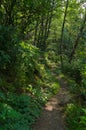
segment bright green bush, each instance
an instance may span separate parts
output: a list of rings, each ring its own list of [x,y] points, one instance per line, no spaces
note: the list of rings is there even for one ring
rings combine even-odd
[[[69,104],[67,107],[66,113],[67,119],[67,130],[85,130],[86,128],[86,109],[84,108],[80,108],[82,107],[73,104]]]

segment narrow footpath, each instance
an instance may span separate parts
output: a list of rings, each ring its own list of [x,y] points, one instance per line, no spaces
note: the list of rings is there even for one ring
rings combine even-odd
[[[64,106],[68,104],[67,103],[71,100],[71,97],[68,90],[67,89],[67,84],[65,80],[63,78],[59,77],[58,76],[58,80],[61,87],[57,95],[56,95],[48,101],[44,108],[43,109],[42,115],[40,117],[36,122],[33,129],[36,130],[65,130],[66,128],[65,117],[64,110]]]

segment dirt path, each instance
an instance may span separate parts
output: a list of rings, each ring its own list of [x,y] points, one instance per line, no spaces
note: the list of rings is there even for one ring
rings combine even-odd
[[[67,84],[62,78],[58,77],[58,80],[61,86],[59,93],[50,100],[48,102],[43,109],[43,112],[40,118],[39,118],[34,126],[34,130],[63,130],[67,129],[65,127],[65,123],[64,119],[65,115],[63,110],[64,106],[64,105],[68,103],[70,99],[71,98],[69,93],[67,89]]]

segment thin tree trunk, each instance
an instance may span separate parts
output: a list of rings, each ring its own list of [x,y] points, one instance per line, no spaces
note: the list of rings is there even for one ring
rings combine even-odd
[[[61,67],[62,71],[63,69],[63,61],[62,52],[63,40],[64,29],[66,20],[67,13],[68,5],[69,1],[67,0],[66,5],[64,16],[62,27],[61,33],[60,46],[60,55]]]
[[[4,24],[9,25],[13,25],[14,23],[14,17],[12,13],[13,13],[13,10],[16,3],[16,0],[12,0],[11,2],[10,0],[10,6],[6,7],[8,6],[6,5],[7,3],[4,5],[6,12],[6,23]]]
[[[1,9],[2,0],[0,0],[0,7]]]
[[[75,41],[73,49],[70,55],[69,63],[71,63],[72,60],[75,53],[77,47],[79,43],[79,41],[82,35],[85,24],[86,20],[86,11],[85,9],[85,14],[82,25],[81,26],[80,30]]]
[[[50,27],[52,19],[54,7],[55,2],[54,4],[55,0],[53,0],[52,3],[51,9],[49,9],[49,10],[45,16],[43,15],[45,14],[42,14],[41,19],[41,23],[39,31],[38,40],[38,47],[43,51],[45,51],[46,47],[46,41],[48,37],[50,29]]]
[[[41,28],[41,35],[40,39],[41,37],[40,41],[41,39],[40,43],[41,47],[44,47],[41,45],[45,44],[43,43],[44,37],[44,33],[45,27],[44,29],[44,24],[45,20],[43,15],[42,17]]]
[[[53,15],[52,11],[50,14],[48,12],[46,19],[45,26],[44,39],[43,41],[44,45],[44,49],[46,49],[46,42],[50,31],[50,27]]]
[[[44,42],[44,51],[46,48],[46,42],[49,35],[50,29],[51,24],[53,16],[54,5],[55,3],[54,4],[55,0],[53,0],[52,3],[52,7],[49,12],[48,12],[46,17],[45,26],[44,39],[43,44]]]
[[[45,30],[44,25],[44,18],[43,13],[41,17],[39,30],[37,41],[37,47],[41,49],[41,46],[43,38],[44,28]]]
[[[38,27],[38,23],[39,23],[37,19],[35,29],[34,39],[34,43],[33,43],[36,47],[37,45],[37,39]]]
[[[50,30],[51,23],[53,15],[53,12],[51,12],[49,19],[47,30],[46,37],[47,38],[49,34]]]

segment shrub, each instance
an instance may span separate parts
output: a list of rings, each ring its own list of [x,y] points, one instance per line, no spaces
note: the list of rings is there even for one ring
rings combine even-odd
[[[67,119],[67,130],[85,130],[86,128],[86,109],[79,106],[73,104],[69,104],[67,107],[66,113]]]
[[[31,130],[30,126],[34,123],[36,117],[37,118],[39,116],[40,112],[40,108],[41,108],[38,102],[34,99],[33,99],[29,96],[24,94],[19,96],[17,95],[11,94],[6,97],[5,94],[4,96],[2,92],[1,98],[3,98],[4,102],[0,103],[0,128],[3,130],[16,130],[14,129],[19,130]]]

